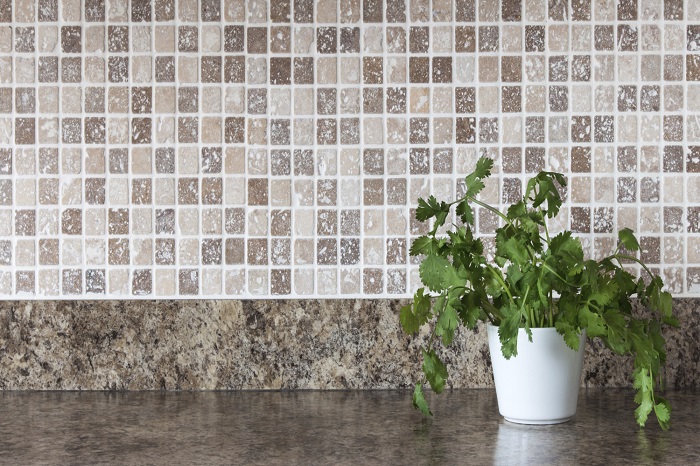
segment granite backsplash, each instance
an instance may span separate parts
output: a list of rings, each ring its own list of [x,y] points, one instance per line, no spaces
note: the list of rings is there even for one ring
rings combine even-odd
[[[238,301],[177,300],[173,301],[19,301],[0,303],[0,389],[67,390],[163,390],[260,389],[379,389],[408,387],[419,377],[420,363],[416,348],[417,343],[401,333],[398,316],[401,300],[284,300]],[[700,383],[700,299],[677,299],[673,306],[683,328],[666,331],[668,357],[665,380],[671,388],[699,387]],[[450,374],[448,385],[455,388],[492,386],[491,370],[485,331],[475,333],[461,331],[445,356]],[[582,383],[589,386],[626,386],[630,385],[631,359],[614,356],[601,345],[588,342]]]

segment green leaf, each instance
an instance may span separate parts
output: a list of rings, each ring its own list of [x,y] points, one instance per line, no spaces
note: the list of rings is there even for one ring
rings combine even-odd
[[[431,237],[423,235],[419,237],[414,240],[412,244],[409,252],[411,256],[417,256],[421,254],[429,255],[437,253],[439,248],[438,241]]]
[[[464,224],[470,225],[474,225],[474,214],[472,209],[467,200],[465,200],[459,203],[456,208],[456,213],[460,218]]]
[[[448,270],[451,266],[448,260],[441,256],[435,255],[428,255],[419,266],[419,274],[423,284],[433,291],[440,291],[445,289],[445,278]]]
[[[639,370],[635,370],[634,377],[633,387],[638,390],[635,400],[639,405],[635,411],[635,417],[638,424],[643,427],[654,406],[652,399],[652,386],[653,382],[646,369]]]
[[[587,337],[593,338],[607,335],[607,329],[605,322],[601,316],[595,313],[591,312],[587,306],[582,306],[579,312],[579,320],[582,327],[587,329]]]
[[[427,351],[423,349],[423,356],[424,360],[423,367],[423,371],[433,391],[438,394],[442,392],[444,388],[448,375],[446,367],[433,350]]]
[[[413,394],[413,398],[412,403],[413,403],[413,407],[421,411],[422,415],[426,417],[432,416],[432,412],[430,410],[426,400],[420,383],[416,383]]]
[[[476,197],[485,186],[482,180],[489,177],[491,174],[491,169],[493,166],[493,160],[485,157],[481,157],[477,162],[474,172],[466,176],[465,180],[466,192],[466,197]]]
[[[457,312],[448,302],[442,311],[441,311],[437,321],[435,331],[436,335],[441,336],[444,344],[449,345],[452,341],[455,331],[459,324]]]
[[[655,398],[657,403],[654,407],[654,412],[658,421],[660,425],[663,430],[668,430],[670,427],[670,423],[671,405],[667,400],[662,397],[657,395]]]
[[[563,338],[568,347],[575,351],[578,351],[580,346],[580,332],[573,326],[568,322],[564,320],[557,320],[555,327],[558,333],[563,336]]]
[[[400,313],[400,320],[402,327],[406,333],[411,334],[416,332],[428,321],[430,316],[431,302],[429,297],[424,295],[424,288],[420,288],[415,292],[413,303],[402,307]]]
[[[625,229],[620,230],[618,234],[619,241],[628,249],[631,251],[636,251],[640,249],[639,243],[632,230],[628,228],[623,228]]]

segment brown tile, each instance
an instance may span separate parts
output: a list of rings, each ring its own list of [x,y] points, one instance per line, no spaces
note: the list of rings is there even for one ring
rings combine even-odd
[[[544,117],[525,117],[525,139],[527,143],[545,143],[545,121]]]
[[[646,203],[658,203],[660,198],[660,182],[659,178],[643,177],[640,183],[640,198],[641,202]]]
[[[623,146],[617,148],[617,167],[618,171],[623,172],[633,172],[637,171],[637,151],[635,146]]]
[[[628,177],[620,177],[617,181],[617,202],[624,203],[631,203],[636,202],[637,198],[637,182],[636,178]]]
[[[476,10],[475,6],[476,2],[475,0],[455,0],[455,17],[456,21],[461,22],[474,22],[476,19]]]
[[[383,89],[379,87],[372,88],[363,88],[363,112],[370,114],[378,114],[383,112]]]
[[[571,10],[572,20],[577,21],[591,21],[591,0],[572,0],[571,5]]]
[[[85,89],[85,113],[105,113],[105,89],[101,87],[89,87]]]
[[[406,53],[406,31],[404,27],[386,27],[386,35],[387,51],[390,53]]]
[[[175,240],[167,238],[156,238],[155,263],[158,265],[175,265]]]
[[[36,93],[34,88],[19,87],[15,89],[15,113],[34,113],[36,109]],[[2,109],[2,113],[10,113],[12,108],[11,89],[5,88],[0,89],[0,100],[7,100],[7,105],[0,104],[0,109]],[[4,94],[6,97],[2,97]]]
[[[199,49],[198,41],[199,43],[199,28],[196,26],[178,26],[178,51],[183,52],[197,52]],[[250,29],[256,29],[255,27]]]
[[[263,88],[248,88],[248,113],[255,114],[267,114],[267,90]]]
[[[31,53],[35,52],[35,27],[16,27],[14,31],[15,39],[15,52],[22,53]]]
[[[386,112],[393,114],[401,114],[406,113],[406,88],[387,88],[386,99]]]
[[[248,238],[247,243],[247,265],[268,265],[268,241],[264,238]],[[228,239],[227,241],[227,264],[228,262]]]
[[[522,0],[501,0],[501,19],[506,22],[520,22],[521,20]]]
[[[330,118],[318,118],[317,121],[316,135],[317,143],[323,145],[332,145],[337,143],[337,120]]]
[[[229,53],[234,52],[244,52],[245,32],[244,25],[226,25],[224,29],[224,51]]]
[[[225,241],[225,263],[228,265],[243,264],[245,259],[245,240],[242,238],[227,238]]]
[[[132,280],[132,291],[133,295],[141,296],[148,295],[152,294],[152,271],[148,269],[144,269],[140,270],[134,270]]]
[[[85,178],[85,202],[90,205],[101,205],[105,204],[105,178]]]
[[[522,62],[521,57],[517,56],[505,56],[501,58],[501,77],[502,81],[507,82],[518,82],[518,83],[522,81]]]
[[[618,21],[634,21],[638,19],[637,4],[637,0],[619,0],[617,3],[617,17]]]
[[[222,262],[222,239],[210,239],[203,239],[201,249],[202,265],[220,265]]]
[[[351,236],[360,234],[360,210],[342,210],[340,214],[340,234],[344,236]]]
[[[591,77],[591,72],[590,55],[576,55],[572,58],[571,73],[571,77],[572,81],[590,81]]]
[[[317,235],[322,236],[333,236],[337,234],[337,211],[332,209],[319,209],[317,212]]]
[[[322,238],[317,240],[317,261],[316,259],[318,265],[336,265],[338,253],[337,248],[337,239],[333,238]]]
[[[58,0],[38,0],[38,21],[43,22],[54,22],[58,21]],[[92,12],[90,8],[92,3],[91,0],[86,0],[85,9],[87,21],[104,21],[104,7],[102,7],[102,14],[100,19],[99,10],[95,7]]]
[[[64,210],[61,214],[61,222],[62,226],[61,230],[63,234],[72,235],[82,235],[82,209],[70,208]]]
[[[82,34],[82,30],[81,26],[61,26],[61,49],[63,53],[82,53],[82,48],[81,46],[82,42],[81,38]]]
[[[564,82],[568,80],[568,58],[565,56],[553,56],[549,58],[549,81]]]
[[[363,205],[384,205],[384,179],[365,179],[363,183]]]
[[[684,231],[683,222],[683,207],[663,207],[663,218],[664,232],[669,233],[678,233]]]
[[[525,173],[537,173],[544,169],[544,165],[545,153],[544,148],[536,147],[527,147],[525,151]]]
[[[571,122],[571,142],[591,142],[591,120],[589,116],[573,116]],[[608,134],[604,132],[600,134]]]
[[[476,140],[476,118],[472,117],[457,117],[456,120],[456,142],[459,144],[475,144]]]
[[[367,268],[363,270],[363,294],[381,294],[383,291],[383,273],[382,269],[374,268]]]
[[[247,197],[248,201],[248,205],[254,206],[255,205],[268,205],[269,201],[269,193],[268,180],[264,178],[250,178],[248,181]]]
[[[289,295],[291,292],[291,269],[274,269],[270,271],[270,291],[272,295]]]
[[[360,29],[357,27],[341,27],[340,30],[340,53],[360,53]]]
[[[429,50],[430,41],[429,40],[429,27],[424,27],[414,26],[409,29],[409,53],[427,53]]]
[[[132,104],[131,107],[132,113],[139,114],[148,113],[152,112],[152,87],[133,87],[131,94],[131,100]]]
[[[178,291],[180,295],[199,295],[199,270],[195,269],[180,269],[178,272]]]
[[[360,143],[360,122],[359,118],[340,118],[340,143],[346,145],[354,145]]]
[[[354,265],[360,263],[360,242],[359,238],[341,238],[340,249],[340,265]]]
[[[402,23],[406,22],[406,0],[386,0],[386,21],[389,23]]]
[[[409,79],[411,83],[428,83],[430,74],[429,71],[429,57],[409,57]]]
[[[379,23],[383,22],[383,0],[362,0],[363,8],[363,13],[362,18],[365,23]]]
[[[43,56],[38,58],[38,81],[41,83],[53,83],[58,82],[58,57],[47,56]]]
[[[314,84],[314,59],[311,57],[294,57],[294,84]]]
[[[291,138],[291,133],[290,120],[271,119],[270,122],[270,143],[273,145],[285,145],[290,144]]]
[[[151,142],[152,118],[132,118],[131,125],[131,140],[132,144],[150,144]]]
[[[564,112],[568,111],[569,107],[569,103],[568,86],[549,86],[549,105],[550,111],[555,112]]]
[[[123,174],[128,173],[128,150],[121,148],[115,148],[109,150],[109,172],[116,174]]]
[[[279,85],[287,85],[291,84],[291,57],[270,57],[270,84]]]
[[[106,285],[105,270],[99,269],[89,269],[85,271],[85,287],[86,293],[104,294],[106,289]]]
[[[591,172],[591,148],[586,146],[574,146],[571,150],[571,171],[574,173],[587,173]]]
[[[128,82],[129,76],[128,70],[129,68],[128,62],[128,57],[110,56],[108,59],[108,76],[109,82],[115,83],[124,82]],[[62,81],[66,82],[65,76]]]
[[[247,27],[247,52],[250,54],[267,54],[268,34],[267,27]]]
[[[622,24],[617,26],[617,50],[629,52],[638,50],[638,40],[637,27],[625,24]]]
[[[529,25],[525,27],[525,52],[544,52],[545,48],[545,26],[531,26]]]
[[[497,52],[499,49],[499,30],[498,26],[479,26],[478,31],[478,43],[480,52]]]
[[[152,18],[151,13],[151,0],[131,0],[131,22],[151,22]]]
[[[271,2],[270,5],[270,20],[274,23],[289,23],[291,19],[290,10],[290,0],[279,0],[281,1]],[[311,4],[311,8],[313,8],[313,4],[307,0],[303,0],[301,3],[308,8],[308,4]],[[297,4],[301,2],[295,2],[295,9]]]
[[[178,141],[182,143],[198,143],[198,117],[178,117]]]
[[[201,58],[201,83],[222,83],[222,60],[220,56],[205,56]]]
[[[683,12],[683,0],[664,0],[664,19],[668,21],[674,21],[683,20],[684,17]]]
[[[429,143],[430,126],[428,118],[411,118],[409,121],[409,140],[411,144],[425,144]]]
[[[156,209],[155,217],[155,221],[156,229],[155,227],[156,234],[175,234],[175,213],[174,209]]]
[[[614,142],[615,137],[614,116],[602,115],[604,116],[595,116],[594,121],[594,138],[595,142],[606,142],[604,143]],[[584,118],[588,118],[588,127],[590,132],[590,117],[581,117]],[[590,134],[587,140],[582,142],[590,141]]]
[[[197,178],[180,178],[178,181],[178,204],[185,205],[197,205],[199,201],[199,184]]]
[[[225,143],[241,143],[245,142],[245,117],[227,117],[225,120]]]
[[[363,84],[383,84],[383,59],[380,57],[363,57]]]
[[[686,79],[689,81],[700,81],[700,54],[688,54],[686,57]],[[666,74],[666,68],[665,70],[665,76]],[[682,69],[681,74],[682,76]]]
[[[9,0],[3,0],[0,4],[0,23],[12,23],[12,2]]]
[[[108,31],[107,36],[108,51],[114,53],[129,52],[129,26],[109,26],[107,30]]]
[[[432,79],[434,83],[452,83],[452,57],[433,57]]]
[[[522,111],[522,102],[521,87],[517,86],[503,86],[502,88],[501,105],[502,111],[506,113],[516,113]]]
[[[62,142],[68,144],[78,144],[82,142],[82,126],[80,118],[63,118],[61,123],[62,129]]]
[[[85,144],[106,144],[106,119],[103,117],[87,117],[84,121]]]
[[[216,22],[221,20],[221,0],[201,0],[201,17],[202,21],[209,22]]]
[[[571,228],[572,232],[577,233],[591,233],[591,213],[589,207],[571,207]]]
[[[502,149],[502,169],[504,173],[522,173],[522,149],[519,147],[506,147]]]
[[[409,170],[410,174],[419,175],[430,174],[430,157],[429,150],[425,148],[411,148],[409,152]]]
[[[455,26],[455,52],[464,53],[473,53],[476,49],[476,34],[474,26]]]
[[[36,122],[35,118],[23,118],[17,117],[15,120],[15,144],[22,145],[30,145],[35,144],[36,138]]]
[[[125,235],[129,234],[129,209],[125,208],[110,208],[108,211],[108,233],[111,235]]]
[[[700,207],[694,206],[689,206],[687,213],[687,231],[690,233],[700,233]]]
[[[291,236],[291,223],[292,217],[291,210],[272,210],[270,217],[270,234],[273,236]]]
[[[58,239],[39,239],[39,265],[59,265],[59,244]]]
[[[123,238],[110,238],[108,241],[108,263],[111,265],[130,265],[130,244],[129,239]]]
[[[475,113],[476,109],[476,93],[475,88],[471,87],[465,88],[459,88],[459,87],[455,89],[455,105],[457,113]]]
[[[614,26],[608,25],[595,25],[594,28],[594,44],[595,50],[600,51],[610,51],[614,50],[615,46],[615,33]]]
[[[384,175],[384,149],[364,149],[363,154],[363,173],[367,175]]]
[[[163,21],[171,21],[175,19],[175,0],[154,0],[154,4],[155,20],[160,22]]]
[[[245,82],[245,57],[241,56],[226,56],[224,63],[224,82],[231,83],[241,83]]]
[[[218,205],[222,203],[223,193],[223,182],[221,178],[206,177],[202,179],[202,204],[207,205]]]
[[[132,194],[131,203],[139,205],[144,204],[152,204],[152,182],[150,178],[137,178],[132,180],[132,185],[131,190]]]

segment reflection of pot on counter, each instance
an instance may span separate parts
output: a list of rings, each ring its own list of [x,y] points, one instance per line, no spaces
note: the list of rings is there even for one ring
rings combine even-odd
[[[540,465],[575,463],[576,459],[572,457],[571,446],[568,442],[553,441],[553,437],[561,437],[561,430],[556,434],[552,433],[552,429],[561,429],[561,426],[532,426],[520,425],[502,421],[498,427],[496,445],[494,450],[493,465],[541,464]]]

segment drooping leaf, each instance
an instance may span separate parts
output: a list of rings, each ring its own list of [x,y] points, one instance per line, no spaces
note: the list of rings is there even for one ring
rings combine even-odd
[[[423,254],[427,255],[432,254],[437,254],[439,247],[439,245],[437,240],[429,236],[424,235],[419,237],[414,240],[409,251],[411,256],[417,256]]]
[[[426,400],[420,383],[416,383],[414,389],[412,402],[414,407],[415,408],[421,411],[422,415],[426,417],[432,416],[432,412],[430,410]]]
[[[671,406],[669,402],[664,398],[660,396],[656,395],[654,400],[658,402],[654,407],[654,412],[658,421],[660,425],[663,430],[668,430],[670,427],[670,422]]]
[[[625,229],[620,230],[618,234],[619,241],[628,249],[631,251],[636,251],[640,249],[639,243],[632,230],[628,228],[623,228]]]
[[[447,369],[444,364],[433,350],[427,351],[423,348],[423,371],[433,391],[438,394],[442,392],[444,388],[448,375]]]
[[[415,292],[413,303],[402,307],[400,313],[400,321],[405,332],[411,334],[417,332],[421,326],[428,322],[430,316],[431,302],[429,297],[424,295],[424,288],[420,288]]]

